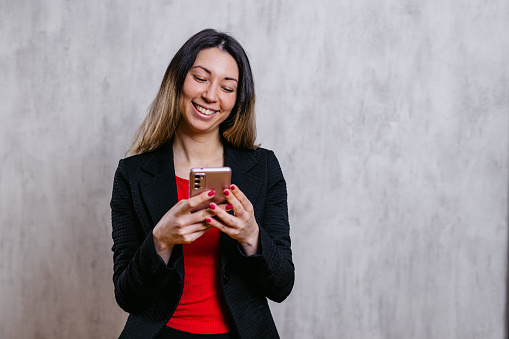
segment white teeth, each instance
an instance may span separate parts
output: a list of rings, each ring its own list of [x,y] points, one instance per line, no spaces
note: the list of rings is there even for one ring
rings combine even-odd
[[[196,104],[194,104],[195,108],[201,113],[207,115],[211,115],[216,112],[214,111],[212,111],[204,108]]]

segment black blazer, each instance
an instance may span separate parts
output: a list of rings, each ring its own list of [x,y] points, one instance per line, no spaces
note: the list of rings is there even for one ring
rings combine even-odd
[[[167,266],[158,255],[153,242],[152,229],[167,211],[178,202],[172,148],[172,141],[164,144],[154,151],[120,160],[115,175],[111,202],[114,263],[113,279],[117,304],[130,314],[120,338],[153,338],[171,317],[180,299],[185,279],[182,245],[175,245]],[[239,338],[279,338],[266,298],[279,302],[283,301],[291,292],[294,282],[294,269],[290,244],[286,186],[279,164],[273,152],[262,148],[252,151],[240,150],[224,142],[225,165],[232,168],[232,182],[242,190],[253,205],[257,222],[260,227],[261,254],[246,256],[237,242],[222,232],[220,239],[220,263],[222,292],[234,323],[234,328]]]

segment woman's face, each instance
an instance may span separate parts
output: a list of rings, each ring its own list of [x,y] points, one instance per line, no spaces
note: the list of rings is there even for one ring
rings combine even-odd
[[[193,65],[189,71],[185,79],[180,100],[181,110],[182,115],[179,128],[184,128],[184,132],[195,134],[218,132],[220,123],[228,117],[236,102],[239,73],[237,63],[231,55],[217,48],[204,49],[199,52]]]

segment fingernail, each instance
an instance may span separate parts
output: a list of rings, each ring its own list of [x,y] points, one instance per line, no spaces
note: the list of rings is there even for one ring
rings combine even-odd
[[[236,188],[235,187],[234,185],[231,185],[230,188],[232,191]]]
[[[211,218],[206,218],[206,222],[209,223],[211,222]]]
[[[229,191],[225,189],[223,192],[224,195],[227,196],[231,193]]]
[[[225,209],[228,210],[232,209],[234,207],[230,204],[229,204],[227,205],[226,205]]]
[[[213,196],[215,193],[215,191],[213,190],[209,192],[208,195],[209,196]]]
[[[216,208],[214,204],[212,203],[211,204],[210,202],[209,207],[213,210]]]

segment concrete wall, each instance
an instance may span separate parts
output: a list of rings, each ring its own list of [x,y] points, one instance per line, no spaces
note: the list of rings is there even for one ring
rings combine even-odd
[[[249,53],[256,78],[259,142],[277,153],[288,182],[293,244],[297,278],[294,292],[284,304],[271,304],[282,338],[441,338],[504,338],[508,247],[509,105],[509,2],[502,0],[402,1],[398,0],[292,1],[168,1],[20,1],[0,0],[0,12],[0,338],[114,338],[121,332],[126,316],[116,305],[113,297],[109,202],[114,170],[156,92],[169,59],[190,35],[209,26],[234,33]]]

